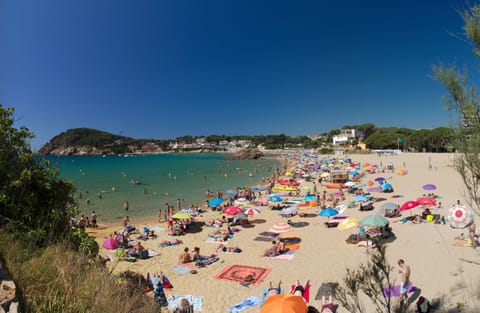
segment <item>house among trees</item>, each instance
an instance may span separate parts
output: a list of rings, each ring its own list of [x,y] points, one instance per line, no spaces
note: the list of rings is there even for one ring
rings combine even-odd
[[[355,140],[359,137],[363,137],[363,135],[361,132],[354,129],[342,129],[340,133],[341,134],[334,135],[332,139],[333,139],[333,146],[340,145],[352,144],[354,140]]]

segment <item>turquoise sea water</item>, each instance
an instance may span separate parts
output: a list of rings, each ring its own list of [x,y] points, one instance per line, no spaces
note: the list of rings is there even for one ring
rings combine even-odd
[[[159,209],[164,209],[166,201],[177,208],[177,198],[185,199],[181,207],[187,207],[191,204],[202,206],[207,198],[206,191],[228,190],[243,186],[252,186],[262,181],[262,176],[271,176],[280,165],[279,161],[274,159],[258,160],[225,160],[223,154],[162,154],[160,155],[100,156],[79,156],[45,157],[51,161],[53,167],[58,168],[61,177],[73,182],[77,190],[75,196],[78,202],[80,213],[89,216],[93,209],[98,216],[98,222],[106,224],[117,223],[127,214],[132,219],[156,218]],[[126,199],[130,203],[128,212],[124,211],[123,204]],[[132,178],[142,183],[137,185],[131,183]],[[97,196],[101,193],[101,199]]]

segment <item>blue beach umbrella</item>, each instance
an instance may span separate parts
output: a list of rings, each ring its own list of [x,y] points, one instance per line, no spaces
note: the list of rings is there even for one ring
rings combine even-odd
[[[264,191],[268,189],[269,188],[263,187],[257,187],[252,189],[253,192]]]
[[[376,182],[382,182],[386,180],[386,179],[382,177],[378,177],[373,180]]]
[[[334,216],[338,214],[338,211],[332,208],[328,207],[329,208],[324,209],[319,212],[319,216],[328,217]]]
[[[384,183],[386,184],[382,184],[381,187],[381,188],[386,189],[391,189],[392,187],[392,185],[388,183]]]
[[[277,202],[282,202],[283,200],[284,199],[277,195],[273,195],[268,198],[270,200],[268,201]]]
[[[213,199],[209,201],[209,205],[210,207],[214,207],[221,204],[224,200],[220,198],[213,198]]]
[[[358,195],[354,197],[353,200],[353,201],[357,202],[362,201],[367,201],[370,199],[363,195]]]
[[[304,199],[306,201],[316,200],[317,198],[315,196],[309,195],[311,196],[305,196]]]

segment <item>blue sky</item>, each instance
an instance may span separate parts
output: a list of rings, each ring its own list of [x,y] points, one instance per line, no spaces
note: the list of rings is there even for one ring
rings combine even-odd
[[[432,79],[431,66],[440,62],[469,67],[471,76],[477,73],[478,63],[473,58],[469,44],[454,34],[461,34],[463,23],[457,11],[466,5],[454,0],[419,1],[368,1],[348,0],[344,1],[178,0],[131,1],[127,0],[89,0],[75,1],[53,0],[0,0],[0,102],[4,107],[15,107],[18,124],[27,126],[37,137],[31,144],[36,150],[54,136],[70,128],[88,127],[138,138],[168,139],[186,135],[262,135],[283,133],[292,136],[322,133],[346,125],[371,122],[378,126],[393,126],[415,128],[430,128],[450,125],[451,117],[440,100],[447,93],[439,83]]]

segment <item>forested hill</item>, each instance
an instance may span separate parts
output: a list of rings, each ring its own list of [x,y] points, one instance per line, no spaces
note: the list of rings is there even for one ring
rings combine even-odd
[[[73,129],[70,129],[54,137],[38,151],[42,155],[55,154],[65,155],[74,154],[94,154],[117,153],[122,153],[127,151],[127,145],[138,143],[138,140],[129,137],[121,136],[94,129],[86,128],[77,128]]]

